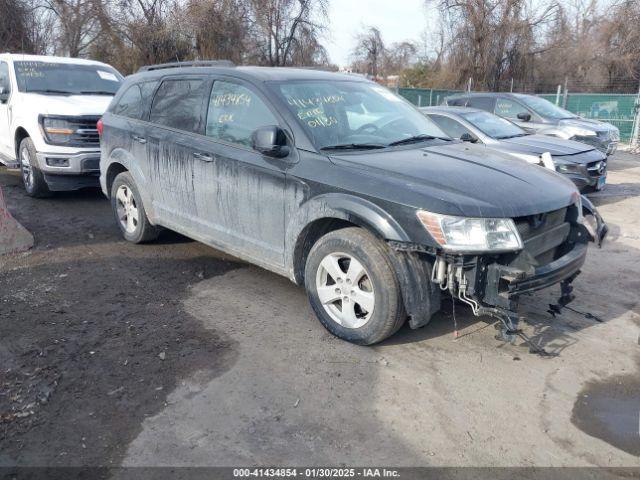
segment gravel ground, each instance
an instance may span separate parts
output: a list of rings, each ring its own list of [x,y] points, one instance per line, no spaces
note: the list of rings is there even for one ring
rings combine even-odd
[[[450,303],[427,327],[414,332],[407,328],[376,347],[355,347],[330,336],[312,315],[303,290],[280,277],[167,231],[155,243],[137,247],[120,240],[108,203],[97,190],[63,194],[44,200],[26,198],[17,174],[0,168],[0,182],[12,215],[35,235],[35,248],[29,253],[0,257],[0,466],[18,465],[89,466],[333,465],[456,466],[638,466],[640,455],[639,416],[640,404],[640,321],[638,265],[640,261],[640,157],[621,153],[610,159],[609,186],[592,197],[612,229],[603,249],[592,248],[582,274],[576,281],[574,309],[597,316],[597,320],[569,310],[554,320],[546,311],[559,292],[547,290],[525,299],[525,333],[549,355],[534,355],[522,340],[510,345],[496,339],[492,322],[473,317],[463,305],[456,308],[461,336],[454,340]]]

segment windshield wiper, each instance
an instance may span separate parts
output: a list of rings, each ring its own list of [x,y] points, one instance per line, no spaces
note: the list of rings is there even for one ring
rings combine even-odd
[[[394,146],[414,143],[429,140],[439,139],[449,141],[451,140],[449,138],[439,137],[434,136],[425,134],[420,134],[396,141],[389,143],[388,146]]]
[[[522,133],[518,134],[505,136],[495,137],[498,139],[508,139],[520,137],[531,135],[528,133]]]
[[[357,150],[362,149],[362,150],[386,148],[386,145],[382,144],[370,143],[352,143],[348,144],[341,144],[329,146],[322,147],[319,149],[323,151],[326,150]]]
[[[114,92],[106,91],[80,91],[79,94],[86,95],[105,95],[114,96],[115,94]]]
[[[37,93],[52,94],[73,95],[74,93],[75,92],[64,91],[66,90],[46,89],[38,89],[36,90],[26,90],[26,93]]]

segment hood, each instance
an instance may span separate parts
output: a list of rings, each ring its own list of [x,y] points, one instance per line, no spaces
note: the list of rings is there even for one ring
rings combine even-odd
[[[102,95],[74,95],[68,96],[48,95],[29,93],[21,95],[21,102],[26,106],[25,110],[31,110],[36,111],[41,114],[50,115],[80,116],[85,115],[94,115],[101,116],[106,110],[114,96]]]
[[[573,155],[593,150],[594,148],[583,143],[550,136],[540,135],[529,135],[525,136],[498,140],[499,144],[491,146],[507,153],[521,153],[539,155],[545,152],[549,152],[553,156]]]
[[[575,201],[577,190],[571,181],[550,170],[510,156],[490,151],[481,146],[459,143],[448,143],[434,146],[402,150],[398,149],[332,156],[331,160],[338,165],[364,170],[376,178],[370,182],[373,196],[385,196],[390,200],[417,208],[422,208],[436,213],[465,216],[510,218],[531,215],[551,211],[568,206]]]

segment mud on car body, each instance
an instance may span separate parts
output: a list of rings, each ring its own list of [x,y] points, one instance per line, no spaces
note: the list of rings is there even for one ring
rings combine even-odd
[[[316,315],[329,332],[357,344],[374,344],[391,335],[408,320],[413,329],[427,324],[440,305],[443,290],[472,306],[475,313],[495,315],[511,326],[519,294],[575,278],[585,258],[587,241],[604,228],[600,219],[591,226],[582,219],[584,206],[574,184],[556,174],[512,157],[488,156],[480,147],[452,140],[411,105],[380,86],[359,77],[316,71],[276,68],[239,67],[209,64],[152,67],[128,78],[102,119],[101,186],[111,200],[116,220],[125,238],[135,243],[153,240],[164,226],[280,274],[305,287]]]

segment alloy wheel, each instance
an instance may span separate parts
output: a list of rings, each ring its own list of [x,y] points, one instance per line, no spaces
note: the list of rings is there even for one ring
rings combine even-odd
[[[360,261],[348,254],[342,253],[333,253],[326,256],[320,263],[316,276],[316,290],[321,303],[324,309],[335,322],[344,327],[353,329],[362,327],[369,321],[374,311],[375,295],[372,282],[368,273]]]
[[[33,186],[33,172],[32,170],[30,153],[28,147],[24,146],[21,150],[20,155],[21,167],[21,171],[24,183],[27,190],[31,190]]]
[[[122,185],[117,189],[116,196],[116,210],[118,219],[123,229],[128,233],[133,234],[137,228],[139,223],[139,214],[134,195],[130,188],[126,185]]]

